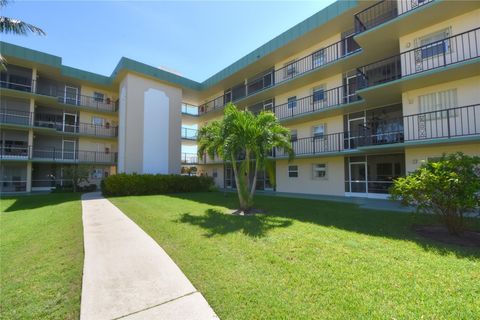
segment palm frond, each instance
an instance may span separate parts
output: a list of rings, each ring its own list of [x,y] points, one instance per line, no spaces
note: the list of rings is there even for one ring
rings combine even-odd
[[[6,71],[7,69],[6,65],[7,63],[6,59],[0,54],[0,71]]]
[[[29,24],[20,20],[6,17],[0,17],[0,32],[8,34],[10,33],[20,35],[27,35],[28,33],[32,33],[44,36],[46,33],[40,28],[31,24]]]

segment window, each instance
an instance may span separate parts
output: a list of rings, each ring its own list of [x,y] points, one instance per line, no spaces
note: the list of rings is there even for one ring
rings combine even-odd
[[[297,141],[298,137],[297,133],[297,129],[292,129],[290,132],[291,136],[291,141],[294,142],[292,141]]]
[[[103,93],[95,92],[94,93],[94,101],[99,102],[103,102],[104,100],[104,95]]]
[[[313,170],[313,178],[316,179],[326,179],[327,177],[327,165],[325,164],[313,164],[312,168]]]
[[[325,124],[321,124],[321,125],[314,126],[312,129],[313,137],[316,138],[324,138],[326,131],[326,126]]]
[[[450,89],[419,96],[419,109],[420,113],[425,113],[432,112],[426,115],[426,120],[431,120],[443,117],[447,117],[447,112],[440,112],[443,110],[449,109],[457,107],[458,103],[457,96],[457,89]],[[454,116],[456,112],[451,112],[450,116]]]
[[[292,96],[294,97],[289,97],[287,101],[288,101],[288,108],[291,109],[295,108],[297,105],[297,100],[296,96]]]
[[[263,102],[263,109],[266,111],[273,111],[273,99],[270,99]]]
[[[294,178],[298,177],[298,166],[296,165],[289,165],[288,168],[288,176],[291,177],[296,177]]]
[[[285,71],[285,77],[293,77],[296,73],[296,68],[295,61],[291,61],[291,62],[285,64],[284,73]]]
[[[224,100],[225,104],[232,101],[232,96],[231,89],[229,89],[224,92]]]
[[[312,54],[312,62],[313,68],[315,68],[319,67],[325,63],[325,51],[322,49]]]
[[[100,117],[93,116],[92,119],[92,124],[98,126],[103,126],[105,122],[105,119]]]
[[[212,176],[213,178],[217,178],[218,176],[218,172],[217,168],[213,168],[212,172]]]
[[[445,40],[445,38],[448,38],[450,34],[450,28],[446,28],[448,29],[441,30],[423,37],[419,38],[418,44],[422,47],[421,50],[421,55],[422,59],[425,59],[431,57],[449,52],[449,40]]]
[[[324,100],[325,99],[324,90],[324,86],[319,86],[321,87],[317,87],[313,88],[313,92],[312,97],[314,103],[316,103]]]

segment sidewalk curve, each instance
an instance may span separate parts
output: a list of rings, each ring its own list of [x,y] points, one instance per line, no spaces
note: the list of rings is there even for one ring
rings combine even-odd
[[[202,295],[198,292],[179,268],[160,246],[138,226],[109,201],[102,197],[100,193],[87,193],[82,196],[82,216],[83,220],[85,257],[84,264],[80,319],[84,320],[141,319],[219,319]]]

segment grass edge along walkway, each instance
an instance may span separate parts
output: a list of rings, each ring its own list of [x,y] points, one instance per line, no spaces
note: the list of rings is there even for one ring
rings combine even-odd
[[[232,216],[226,213],[236,208],[237,201],[234,194],[210,193],[114,198],[109,199],[158,242],[180,267],[198,290],[202,293],[221,319],[243,319],[314,318],[327,319],[350,318],[414,318],[437,319],[447,318],[466,319],[478,318],[480,311],[478,300],[480,276],[480,250],[440,244],[419,237],[411,229],[412,224],[433,223],[434,217],[430,216],[362,209],[353,204],[278,197],[260,196],[256,197],[256,207],[266,210],[268,214],[249,217]]]
[[[0,295],[1,305],[0,315],[2,319],[78,319],[79,315],[83,260],[83,232],[81,214],[80,194],[63,193],[6,197],[0,199],[0,277],[1,291]]]

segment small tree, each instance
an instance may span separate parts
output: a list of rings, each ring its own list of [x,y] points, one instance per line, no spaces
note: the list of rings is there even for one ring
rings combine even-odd
[[[291,144],[289,130],[281,125],[275,115],[271,112],[261,112],[257,117],[251,111],[240,111],[234,104],[230,103],[225,106],[224,117],[221,121],[214,121],[200,129],[198,135],[198,156],[202,159],[206,154],[213,159],[217,154],[223,161],[232,165],[241,210],[247,212],[252,207],[258,171],[264,169],[269,155],[274,148],[282,148],[291,160],[294,155]]]
[[[71,179],[73,187],[73,190],[75,193],[82,183],[89,183],[89,177],[91,169],[89,166],[83,165],[72,165],[64,168],[63,173],[64,178]]]
[[[450,234],[455,235],[461,235],[464,229],[464,214],[473,210],[480,205],[480,157],[471,157],[459,152],[451,155],[443,155],[439,161],[429,162],[425,162],[415,171],[403,178],[396,179],[390,191],[393,199],[401,200],[403,204],[415,206],[420,210],[437,214],[446,226]]]

